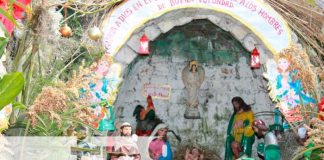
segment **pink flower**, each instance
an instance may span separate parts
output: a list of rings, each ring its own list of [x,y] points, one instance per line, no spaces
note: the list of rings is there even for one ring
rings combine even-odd
[[[22,19],[23,17],[23,13],[25,10],[17,5],[15,4],[14,3],[12,7],[13,9],[13,13],[9,13],[17,20],[18,19]],[[0,15],[0,20],[5,27],[7,31],[11,34],[14,28],[14,24],[11,21],[1,14]],[[0,0],[0,6],[3,10],[8,11],[9,6],[8,1],[9,0]],[[31,0],[18,0],[16,1],[26,6],[27,5],[31,3]]]
[[[288,104],[289,108],[293,109],[297,105],[296,100],[300,99],[299,98],[295,93],[293,90],[289,90],[287,94],[288,95],[286,95],[281,99],[284,101]]]

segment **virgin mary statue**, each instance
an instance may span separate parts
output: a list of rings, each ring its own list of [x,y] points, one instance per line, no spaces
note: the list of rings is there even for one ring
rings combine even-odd
[[[189,118],[193,119],[200,118],[199,112],[198,109],[199,102],[198,99],[198,92],[200,87],[204,80],[205,76],[205,72],[203,68],[204,67],[199,66],[197,62],[198,61],[192,61],[183,69],[182,74],[182,79],[186,89],[188,95],[187,98],[187,108],[184,116],[186,117],[184,118]]]

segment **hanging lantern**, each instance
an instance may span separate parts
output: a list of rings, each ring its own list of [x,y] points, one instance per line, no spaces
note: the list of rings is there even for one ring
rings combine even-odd
[[[260,55],[257,49],[258,48],[254,48],[251,54],[251,68],[260,68],[260,64],[261,66],[260,61]]]
[[[72,35],[72,31],[70,27],[66,24],[64,26],[60,28],[60,32],[62,37],[70,37]]]
[[[99,40],[102,36],[102,33],[99,28],[95,26],[95,27],[92,28],[88,30],[88,35],[90,39],[95,41]]]
[[[144,33],[140,39],[139,54],[144,55],[148,55],[149,53],[149,41],[146,35]]]

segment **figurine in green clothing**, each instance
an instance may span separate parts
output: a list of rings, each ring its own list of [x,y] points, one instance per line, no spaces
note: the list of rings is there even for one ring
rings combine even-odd
[[[258,155],[261,159],[268,160],[280,160],[280,149],[278,144],[277,139],[274,133],[269,131],[269,129],[266,125],[262,120],[258,119],[253,122],[253,126],[252,126],[256,136],[260,139],[261,138],[265,139],[264,140],[264,143],[262,143],[258,144]]]
[[[250,106],[246,104],[242,98],[240,97],[235,97],[233,98],[232,99],[232,103],[234,111],[232,115],[228,124],[226,141],[225,148],[225,160],[231,160],[236,159],[243,156],[251,157],[252,151],[252,146],[254,142],[255,137],[254,136],[254,132],[252,128],[252,123],[254,120],[254,116]]]

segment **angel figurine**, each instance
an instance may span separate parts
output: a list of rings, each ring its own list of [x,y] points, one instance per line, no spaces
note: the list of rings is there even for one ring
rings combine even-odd
[[[105,54],[98,62],[98,63],[93,65],[93,72],[89,76],[88,90],[83,89],[83,92],[87,92],[88,97],[87,102],[88,101],[92,104],[91,106],[94,111],[94,117],[95,121],[92,126],[100,131],[111,131],[115,130],[114,125],[114,115],[113,108],[112,104],[115,99],[116,88],[118,88],[113,85],[117,85],[121,80],[114,77],[119,75],[115,74],[115,70],[113,74],[112,66],[117,71],[117,66],[113,64],[113,58]]]
[[[187,99],[187,107],[185,115],[185,118],[200,118],[200,116],[198,110],[199,101],[198,100],[198,93],[199,89],[205,78],[205,72],[203,68],[204,67],[198,66],[198,65],[197,61],[192,61],[183,69],[182,74],[182,80],[184,84],[187,91],[188,96]]]
[[[268,80],[268,89],[270,90],[269,95],[273,101],[278,102],[277,106],[281,112],[285,115],[286,119],[291,122],[301,121],[303,118],[300,114],[300,105],[314,104],[316,101],[307,94],[304,91],[301,79],[297,78],[297,73],[300,72],[299,67],[293,65],[293,61],[292,56],[289,49],[285,50],[276,57],[276,61],[269,59],[266,64],[267,72],[268,73],[264,73],[264,77]]]

